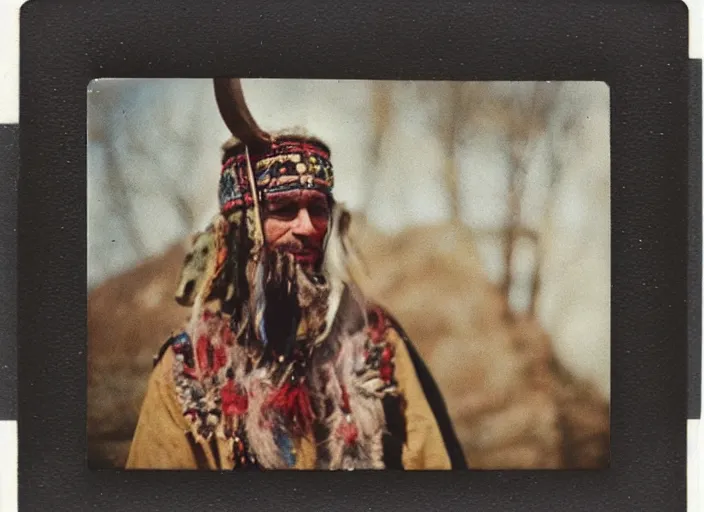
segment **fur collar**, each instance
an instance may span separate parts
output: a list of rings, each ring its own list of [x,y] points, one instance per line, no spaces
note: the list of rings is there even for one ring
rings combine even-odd
[[[364,312],[361,325],[340,314],[332,330],[334,343],[319,344],[308,357],[284,365],[274,361],[257,367],[252,357],[234,338],[227,315],[207,312],[202,315],[192,336],[184,332],[171,339],[176,358],[173,373],[184,415],[190,421],[192,435],[205,441],[215,436],[228,442],[234,467],[255,466],[268,469],[284,469],[296,465],[295,440],[303,436],[313,439],[317,447],[317,469],[384,469],[383,436],[387,434],[383,398],[397,394],[393,370],[393,346],[387,339],[388,322],[380,309],[372,308]],[[345,288],[339,310],[349,313],[353,303],[349,289]]]

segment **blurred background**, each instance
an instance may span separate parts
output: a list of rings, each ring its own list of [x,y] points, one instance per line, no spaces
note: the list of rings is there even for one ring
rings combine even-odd
[[[336,178],[335,196],[354,212],[352,233],[368,267],[362,288],[397,316],[425,359],[442,391],[471,468],[601,468],[609,465],[610,323],[610,162],[608,86],[595,82],[422,82],[243,79],[244,92],[253,115],[265,131],[299,127],[329,143]],[[229,135],[217,112],[210,79],[105,79],[91,82],[88,89],[88,456],[90,467],[120,467],[124,464],[155,352],[189,314],[172,299],[189,234],[202,229],[217,210],[220,147]]]

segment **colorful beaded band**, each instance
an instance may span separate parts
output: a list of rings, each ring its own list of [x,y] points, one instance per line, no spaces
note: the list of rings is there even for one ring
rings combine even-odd
[[[250,155],[250,160],[256,181],[257,189],[267,195],[275,194],[300,189],[308,189],[317,190],[327,195],[331,194],[334,181],[329,149],[311,139],[291,138],[293,139],[278,139],[263,153]],[[253,202],[250,190],[247,169],[247,156],[243,149],[226,158],[222,168],[219,189],[220,210],[224,213],[243,206],[251,206]]]

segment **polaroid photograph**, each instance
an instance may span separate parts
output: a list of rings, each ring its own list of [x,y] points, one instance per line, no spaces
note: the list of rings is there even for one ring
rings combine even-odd
[[[96,79],[87,88],[87,460],[89,468],[225,470],[239,469],[398,470],[606,469],[610,464],[611,342],[611,189],[610,88],[601,81],[496,82],[217,78],[203,79]]]

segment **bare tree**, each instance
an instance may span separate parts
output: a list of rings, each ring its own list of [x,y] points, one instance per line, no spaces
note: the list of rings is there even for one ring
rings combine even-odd
[[[374,81],[372,84],[372,94],[371,105],[373,113],[373,135],[371,147],[371,161],[373,164],[366,169],[367,175],[365,182],[364,204],[363,211],[368,211],[371,202],[374,196],[373,191],[375,176],[379,169],[381,157],[383,149],[383,142],[387,136],[391,120],[392,98],[392,83],[385,81]]]
[[[445,145],[446,157],[444,169],[444,177],[450,201],[450,215],[453,223],[459,223],[461,216],[461,204],[458,179],[458,164],[457,159],[458,135],[466,116],[466,111],[463,92],[463,84],[459,82],[449,82],[445,101],[447,112],[444,118],[443,140]]]
[[[88,137],[90,142],[100,146],[104,160],[103,169],[107,191],[106,196],[109,202],[109,209],[113,216],[113,220],[118,222],[127,236],[127,241],[139,256],[144,256],[146,249],[142,236],[133,217],[133,199],[134,187],[128,173],[120,161],[119,150],[116,146],[117,135],[115,125],[112,118],[113,111],[122,100],[124,91],[118,88],[104,88],[99,84],[89,91],[88,102],[90,111],[88,128]]]
[[[524,284],[530,288],[526,312],[531,315],[535,314],[535,305],[539,287],[541,269],[538,262],[542,261],[541,252],[542,241],[535,229],[523,224],[521,210],[524,203],[530,152],[536,140],[547,136],[548,122],[549,116],[554,112],[556,85],[549,83],[537,83],[531,85],[532,89],[528,94],[515,96],[508,99],[506,107],[508,111],[507,133],[509,141],[507,149],[510,164],[509,171],[509,186],[507,199],[509,207],[509,223],[505,234],[504,257],[507,271],[500,287],[507,298],[511,287],[515,285],[514,278],[515,261],[514,252],[518,243],[525,242],[530,244],[535,262],[529,282]],[[549,187],[554,187],[558,170],[553,159],[547,169],[539,169],[550,174]],[[509,317],[515,313],[507,306],[506,313]],[[546,213],[546,204],[541,207],[543,217]],[[554,148],[550,148],[549,154],[553,154]],[[548,197],[555,195],[551,193]]]
[[[155,197],[167,198],[173,207],[174,221],[178,232],[184,235],[194,229],[198,205],[194,202],[193,191],[189,185],[193,177],[202,170],[197,168],[204,140],[203,126],[206,114],[202,107],[204,98],[196,96],[186,106],[187,129],[183,130],[174,129],[174,117],[179,111],[164,97],[151,108],[158,121],[146,124],[140,116],[140,107],[152,102],[152,98],[144,94],[145,89],[139,84],[119,87],[103,86],[99,82],[89,97],[89,141],[100,148],[103,159],[104,185],[107,190],[103,195],[111,214],[110,225],[119,225],[124,237],[121,242],[133,250],[138,261],[151,255],[144,226],[139,218],[140,208]],[[141,163],[149,163],[146,169],[134,169]]]

